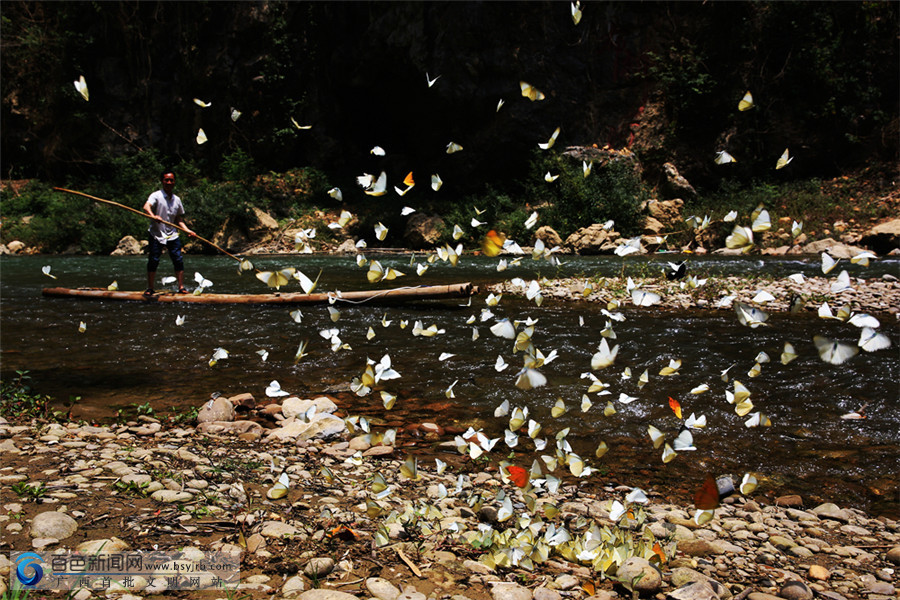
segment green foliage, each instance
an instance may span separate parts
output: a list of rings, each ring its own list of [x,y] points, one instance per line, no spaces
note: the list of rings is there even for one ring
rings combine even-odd
[[[27,497],[36,500],[42,498],[46,493],[46,489],[42,482],[34,485],[25,484],[27,483],[20,481],[11,486],[12,491],[21,497]]]
[[[50,406],[51,398],[48,396],[35,394],[31,391],[29,383],[31,378],[27,371],[16,371],[16,377],[13,381],[6,380],[0,381],[0,415],[11,421],[19,421],[36,419],[46,419],[53,416]]]
[[[148,488],[150,483],[146,482],[139,483],[135,481],[124,482],[120,480],[113,483],[113,486],[116,490],[135,497],[141,498],[149,496]]]
[[[464,201],[444,207],[442,214],[445,223],[442,233],[441,241],[454,245],[458,242],[452,239],[453,226],[458,224],[466,234],[458,241],[468,247],[479,244],[489,228],[502,232],[512,239],[524,240],[526,236],[525,221],[529,214],[523,202],[514,200],[507,194],[488,185],[482,193],[466,197]],[[471,227],[472,217],[487,224],[476,229]]]
[[[595,163],[589,176],[584,178],[581,162],[552,152],[535,151],[526,188],[526,196],[534,206],[547,205],[539,223],[553,227],[563,239],[578,229],[596,223],[602,223],[610,219],[615,220],[615,229],[624,235],[632,235],[638,232],[640,221],[640,205],[648,194],[632,160],[626,156],[613,156],[605,164]],[[543,179],[546,172],[560,176],[551,184]]]
[[[251,156],[239,148],[230,154],[224,156],[220,168],[222,176],[226,181],[246,181],[251,179],[255,173],[255,165]]]
[[[671,45],[664,56],[650,51],[645,56],[649,63],[646,74],[663,90],[672,119],[677,123],[680,117],[691,115],[695,110],[695,104],[699,98],[711,92],[713,88],[713,80],[704,63],[705,57],[703,50],[689,40],[682,38]]]

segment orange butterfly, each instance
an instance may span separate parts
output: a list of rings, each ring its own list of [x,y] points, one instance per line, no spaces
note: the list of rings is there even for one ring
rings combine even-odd
[[[506,467],[510,480],[518,487],[523,488],[529,483],[529,472],[524,468],[519,466],[511,465]]]
[[[682,419],[682,415],[680,403],[672,397],[668,397],[669,405],[675,414],[679,419]]]
[[[704,510],[713,510],[719,506],[720,496],[718,487],[715,479],[711,474],[707,474],[706,478],[702,486],[694,493],[694,504],[697,509]]]
[[[488,256],[493,257],[499,255],[503,248],[504,243],[506,239],[505,235],[494,230],[490,230],[482,241],[481,246],[483,253]]]
[[[665,564],[668,560],[664,551],[659,542],[658,541],[653,544],[652,550],[654,556],[650,558],[654,563],[658,559],[659,564]]]
[[[408,186],[409,187],[416,185],[415,184],[412,171],[410,171],[403,181],[404,185]]]
[[[342,524],[336,527],[327,533],[327,537],[331,539],[336,538],[346,541],[357,541],[360,539],[360,535],[347,526]]]

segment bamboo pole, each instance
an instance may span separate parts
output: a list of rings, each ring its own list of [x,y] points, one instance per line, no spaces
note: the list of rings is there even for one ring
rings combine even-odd
[[[81,192],[54,186],[54,190],[63,192],[88,198],[92,200],[127,210],[148,219],[158,221],[173,227],[181,231],[193,236],[223,253],[233,259],[240,262],[244,260],[230,253],[211,241],[202,237],[195,233],[191,232],[176,224],[151,216],[144,212],[114,201],[104,199]]]
[[[306,294],[301,292],[261,294],[223,294],[205,293],[198,295],[189,294],[161,293],[145,297],[141,292],[113,291],[102,288],[45,288],[41,291],[45,297],[72,297],[86,299],[98,299],[174,303],[225,304],[324,304],[332,301],[357,304],[368,302],[383,302],[436,299],[464,298],[478,293],[478,288],[468,282],[457,284],[407,287],[390,289],[319,293]]]

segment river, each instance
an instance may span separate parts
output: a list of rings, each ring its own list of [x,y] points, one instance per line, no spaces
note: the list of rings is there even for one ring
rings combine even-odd
[[[340,319],[333,323],[325,306],[302,306],[302,322],[295,322],[286,306],[152,304],[43,298],[41,287],[105,286],[117,279],[120,289],[144,289],[144,257],[5,256],[0,261],[0,344],[4,382],[27,369],[37,392],[54,396],[57,405],[88,421],[107,420],[147,403],[160,415],[202,404],[215,392],[228,396],[249,391],[259,400],[272,380],[301,397],[330,392],[345,412],[393,423],[434,421],[443,426],[483,428],[492,437],[501,437],[508,421],[492,416],[500,403],[527,407],[552,443],[556,432],[570,427],[569,441],[603,479],[686,496],[705,474],[759,472],[762,492],[772,497],[791,492],[859,507],[877,514],[900,515],[900,354],[900,328],[892,315],[877,315],[894,346],[875,353],[862,352],[843,365],[833,366],[821,361],[811,340],[817,334],[855,345],[860,330],[846,323],[818,318],[814,313],[772,313],[767,326],[753,329],[740,325],[732,312],[623,307],[626,321],[613,323],[619,352],[614,365],[594,374],[607,384],[610,395],[589,394],[593,406],[583,413],[580,405],[590,382],[584,378],[606,322],[601,303],[546,301],[541,306],[506,294],[487,321],[480,322],[485,294],[467,301],[429,301],[390,307],[338,304]],[[463,256],[455,269],[438,261],[418,278],[406,255],[380,255],[378,260],[408,274],[381,287],[470,281],[481,285],[513,277],[616,276],[624,269],[619,257],[562,257],[561,267],[529,260],[498,274],[495,259]],[[253,264],[262,269],[297,267],[313,279],[321,269],[318,291],[364,289],[372,287],[351,257],[317,256],[256,256]],[[556,349],[559,358],[540,368],[548,384],[525,392],[513,386],[523,357],[513,353],[512,342],[492,335],[488,327],[503,318],[536,320],[533,342],[545,355]],[[765,275],[778,278],[797,272],[819,274],[819,261],[809,258],[693,257],[692,268],[699,275]],[[647,425],[659,427],[671,442],[681,424],[667,403],[670,396],[680,401],[684,415],[706,415],[708,427],[694,432],[696,451],[682,453],[665,465],[647,437]],[[237,293],[264,291],[253,275],[237,276],[236,263],[220,256],[188,256],[187,275],[192,290],[194,271],[214,282],[211,291]],[[362,399],[347,391],[347,383],[364,370],[367,358],[378,361],[386,354],[401,378],[383,382],[383,388],[400,396],[388,414],[377,392]],[[772,420],[771,428],[747,428],[724,397],[736,378],[750,390],[752,403]],[[658,273],[669,257],[627,257],[625,273],[637,276]],[[852,276],[874,277],[899,271],[900,262],[892,258],[866,268],[847,264]],[[349,349],[334,352],[318,331],[336,327]],[[520,431],[517,460],[530,464],[534,444]],[[416,320],[446,331],[431,338],[411,335]],[[778,360],[786,340],[795,346],[799,358],[785,366]],[[747,375],[762,350],[772,358],[755,378]],[[672,358],[683,361],[677,376],[658,376]],[[219,346],[231,354],[212,368],[207,362]],[[847,420],[840,416],[864,406],[867,419]],[[568,411],[555,420],[549,413],[560,397]],[[602,439],[611,449],[600,461],[592,453]],[[308,355],[295,364],[297,346],[308,339]],[[639,390],[635,380],[646,368],[651,381]],[[498,459],[510,453],[502,439],[494,450]],[[493,368],[499,354],[510,366],[501,373]],[[617,401],[621,392],[638,398],[627,405]],[[711,390],[696,396],[689,391],[705,383]],[[163,260],[159,276],[170,275],[171,265]],[[719,373],[730,366],[731,381],[724,383]],[[632,369],[632,380],[620,377],[624,367]],[[610,399],[616,413],[602,414]],[[55,281],[41,273],[48,264]],[[456,380],[451,399],[445,391]]]

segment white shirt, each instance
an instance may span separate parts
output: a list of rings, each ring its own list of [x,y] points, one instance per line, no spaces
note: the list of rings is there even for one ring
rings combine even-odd
[[[184,215],[184,210],[180,199],[177,195],[173,194],[167,196],[164,191],[160,189],[153,193],[148,198],[148,203],[150,204],[151,210],[155,215],[168,222],[175,223],[179,217]],[[148,230],[152,236],[160,242],[165,243],[178,237],[179,230],[169,225],[155,221],[152,221]]]

